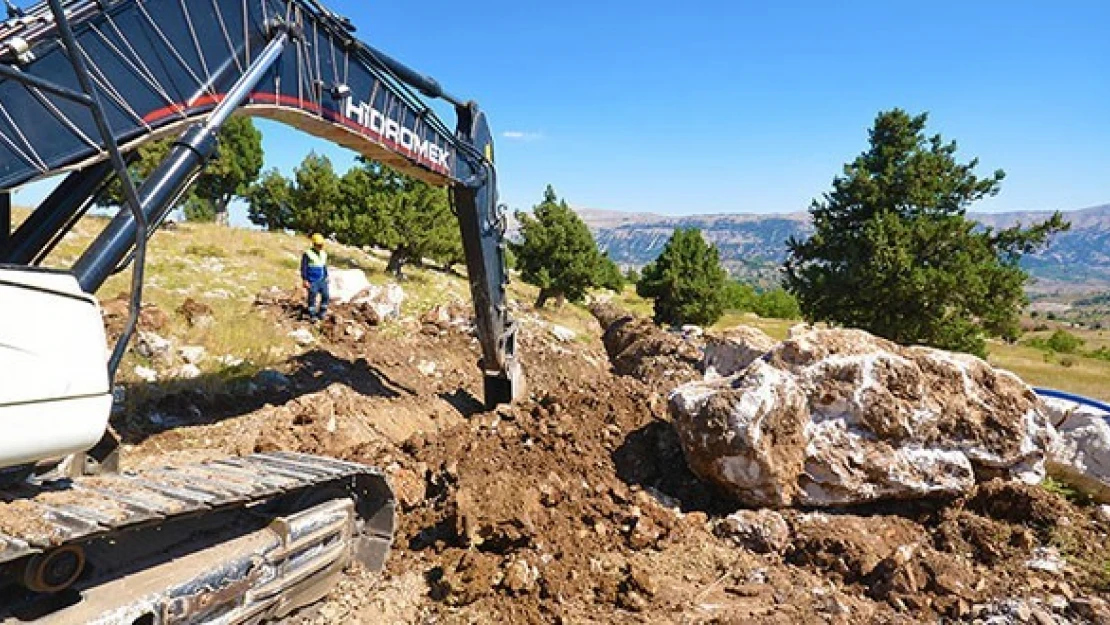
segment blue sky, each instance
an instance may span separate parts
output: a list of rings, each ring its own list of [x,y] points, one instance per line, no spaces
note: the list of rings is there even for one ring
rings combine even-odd
[[[567,1],[540,3],[498,0],[472,3],[332,0],[327,5],[354,20],[361,38],[419,70],[437,77],[450,91],[482,103],[500,139],[497,146],[502,200],[514,208],[530,208],[549,181],[573,206],[685,214],[697,212],[784,212],[802,210],[865,145],[867,129],[878,110],[896,107],[930,114],[930,130],[958,141],[963,159],[980,156],[982,174],[1001,167],[1008,173],[1000,195],[975,207],[981,210],[1075,209],[1110,201],[1110,2],[849,2]],[[267,165],[289,172],[309,150],[326,153],[343,169],[354,159],[351,153],[270,122],[262,122]]]

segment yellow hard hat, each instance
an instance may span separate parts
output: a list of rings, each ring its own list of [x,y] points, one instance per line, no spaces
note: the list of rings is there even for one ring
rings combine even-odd
[[[325,241],[324,237],[321,234],[317,233],[312,235],[311,240],[313,244],[318,245],[322,245]]]

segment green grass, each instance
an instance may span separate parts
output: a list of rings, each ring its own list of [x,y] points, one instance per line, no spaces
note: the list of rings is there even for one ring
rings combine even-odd
[[[1064,356],[1074,362],[1070,367],[1061,363],[1061,357],[1048,354],[1041,350],[1021,345],[1009,345],[998,342],[991,342],[988,346],[988,361],[993,365],[1010,371],[1017,375],[1030,385],[1053,388],[1103,400],[1110,400],[1110,387],[1107,383],[1110,378],[1110,362],[1103,360],[1078,356]]]

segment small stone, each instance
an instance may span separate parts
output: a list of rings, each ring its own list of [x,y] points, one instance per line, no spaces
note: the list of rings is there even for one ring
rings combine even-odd
[[[437,367],[436,363],[430,361],[422,360],[417,364],[417,368],[419,372],[426,376],[431,376],[435,374]]]
[[[1096,518],[1102,523],[1110,525],[1110,505],[1106,504],[1101,504],[1096,508],[1095,513]]]
[[[691,324],[681,326],[682,333],[685,338],[692,339],[699,338],[704,335],[704,330],[699,326]]]
[[[315,342],[316,340],[312,333],[308,330],[304,328],[300,328],[290,332],[287,334],[296,341],[300,346],[306,346]]]
[[[738,544],[758,553],[781,553],[786,547],[789,541],[790,533],[789,527],[782,515],[774,510],[760,509],[762,510],[739,510],[716,524],[715,532],[718,536],[730,538]]]
[[[149,359],[166,363],[172,360],[172,343],[168,340],[152,332],[139,332],[135,347],[135,351],[141,356]]]
[[[572,330],[561,325],[553,324],[550,329],[552,335],[558,340],[565,343],[574,340],[577,334]]]
[[[648,570],[641,565],[635,564],[630,567],[628,579],[635,588],[638,591],[649,597],[654,597],[658,591],[658,584],[648,571]]]
[[[629,590],[620,594],[618,598],[618,605],[627,610],[634,612],[640,612],[646,609],[649,605],[647,600],[639,593],[633,590]]]
[[[177,377],[184,379],[195,379],[201,376],[201,371],[195,364],[185,364],[177,371]]]
[[[216,360],[223,366],[231,368],[240,366],[244,363],[244,359],[240,358],[230,355],[223,355]]]
[[[134,372],[137,377],[142,380],[149,383],[155,383],[158,379],[158,375],[156,371],[147,367],[139,365],[135,367]]]
[[[1032,611],[1032,620],[1038,625],[1055,625],[1056,623],[1055,618],[1048,612],[1040,608],[1034,608]]]
[[[1110,608],[1105,600],[1095,597],[1084,597],[1077,598],[1071,602],[1071,609],[1078,615],[1101,625],[1105,623],[1110,623]]]
[[[518,558],[514,556],[504,568],[504,575],[501,584],[514,595],[527,594],[535,590],[539,575],[538,570],[523,558]]]
[[[1026,566],[1031,569],[1052,573],[1058,573],[1064,570],[1066,563],[1059,553],[1057,549],[1049,547],[1047,548],[1039,547],[1034,550],[1033,558],[1026,562]]]
[[[206,354],[205,348],[201,346],[182,346],[178,351],[180,356],[185,363],[192,365],[198,365],[204,358]]]

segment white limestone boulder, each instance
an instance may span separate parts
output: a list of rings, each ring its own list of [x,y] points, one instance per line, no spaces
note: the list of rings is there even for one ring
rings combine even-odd
[[[760,330],[749,326],[737,326],[719,334],[710,334],[705,337],[703,368],[707,376],[730,376],[740,372],[769,351],[777,344],[775,340]]]
[[[746,503],[759,506],[829,506],[965,492],[980,477],[1004,476],[1035,483],[1044,478],[1046,452],[1055,436],[1044,402],[1018,378],[975,357],[919,347],[903,347],[861,331],[838,329],[800,329],[733,376],[688,383],[670,393],[670,408],[689,467],[701,478],[717,483]]]
[[[1050,399],[1045,402],[1052,406],[1059,438],[1052,445],[1048,460],[1048,474],[1087,494],[1100,503],[1110,503],[1110,413],[1096,407],[1055,399]]]

